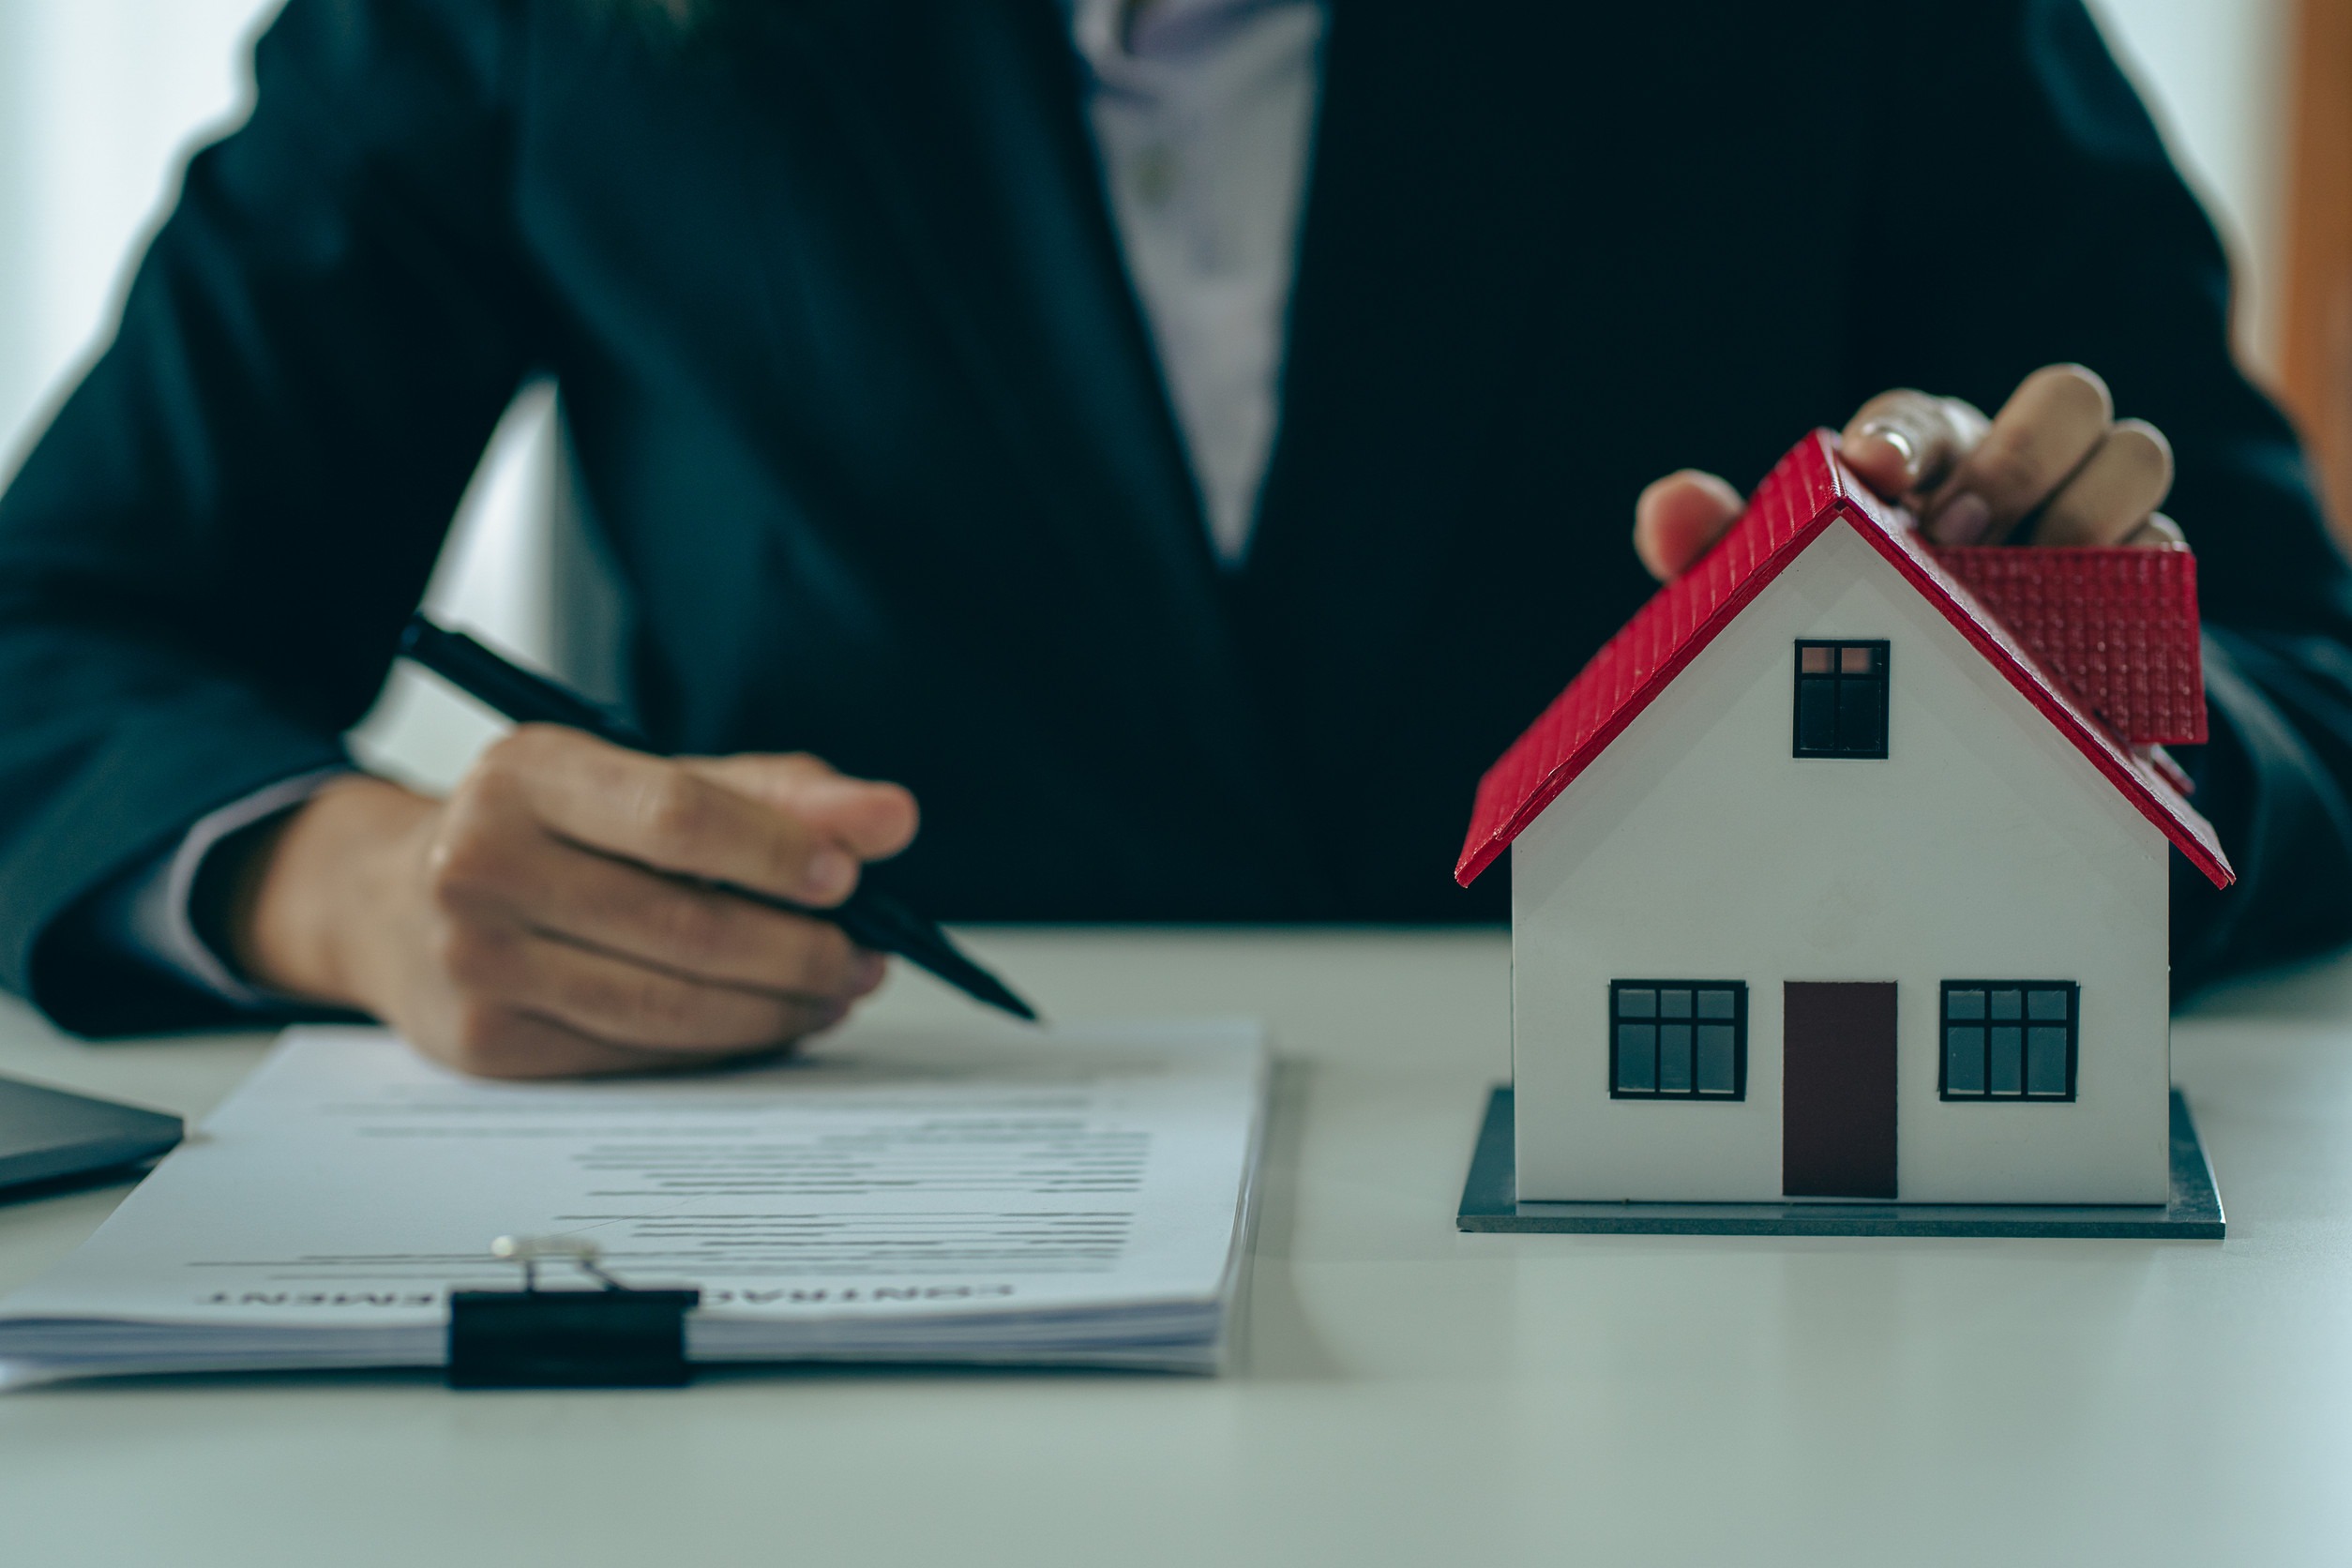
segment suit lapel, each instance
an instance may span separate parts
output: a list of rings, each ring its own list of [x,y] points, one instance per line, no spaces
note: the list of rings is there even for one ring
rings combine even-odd
[[[1560,149],[1559,83],[1536,84],[1505,29],[1450,8],[1334,0],[1324,58],[1323,91],[1289,324],[1281,417],[1244,588],[1243,626],[1274,729],[1293,738],[1285,764],[1300,796],[1336,803],[1364,796],[1348,776],[1381,766],[1380,738],[1398,732],[1398,703],[1455,701],[1425,687],[1431,629],[1459,608],[1440,601],[1485,513],[1481,488],[1519,437],[1511,404],[1533,368],[1540,289],[1560,286],[1559,212],[1573,171],[1547,168]],[[1336,805],[1319,815],[1325,878],[1344,887],[1382,831],[1379,823],[1350,822]]]
[[[1448,551],[1511,423],[1504,413],[1536,351],[1529,324],[1540,289],[1562,282],[1557,219],[1574,171],[1543,169],[1560,148],[1556,92],[1522,92],[1495,32],[1445,8],[1335,2],[1325,54],[1324,90],[1290,319],[1279,430],[1250,564],[1259,592],[1311,596],[1358,624],[1389,629],[1349,646],[1397,651],[1394,629],[1415,620],[1414,607],[1438,585],[1429,567]]]
[[[1064,17],[1053,0],[987,6],[889,7],[859,3],[784,8],[798,46],[822,57],[831,113],[895,235],[963,388],[994,425],[993,440],[1030,491],[1018,510],[1028,535],[992,543],[991,568],[1054,585],[1050,617],[1083,626],[1068,659],[1117,673],[1118,700],[1091,705],[1089,723],[1151,731],[1143,756],[1178,735],[1195,783],[1225,822],[1272,867],[1295,859],[1279,808],[1268,796],[1265,761],[1189,465],[1108,214]]]

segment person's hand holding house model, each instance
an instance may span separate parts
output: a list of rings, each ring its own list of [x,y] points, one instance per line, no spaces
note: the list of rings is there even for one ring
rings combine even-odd
[[[2163,433],[2143,420],[2115,420],[2108,387],[2095,372],[2079,365],[2045,367],[2027,378],[1992,419],[1965,400],[1905,389],[1882,393],[1862,405],[1841,433],[1842,457],[1879,495],[1910,510],[1935,543],[1946,546],[1995,545],[2008,541],[2030,521],[2029,535],[2016,542],[2054,546],[2153,545],[2181,542],[2179,529],[2158,510],[2171,486],[2172,456]],[[1686,469],[1651,483],[1636,501],[1634,545],[1643,564],[1662,581],[1680,575],[1739,518],[1746,503],[1733,487],[1714,475]]]

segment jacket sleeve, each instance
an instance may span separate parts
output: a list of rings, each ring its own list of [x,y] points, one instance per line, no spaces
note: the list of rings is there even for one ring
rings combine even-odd
[[[64,405],[0,502],[0,983],[85,1033],[214,1022],[225,1008],[98,943],[58,939],[89,924],[60,919],[116,878],[154,860],[207,811],[265,784],[340,761],[340,735],[373,699],[481,447],[535,355],[508,228],[509,120],[502,106],[514,36],[504,0],[293,0],[256,50],[257,106],[247,126],[191,160],[179,201],[136,272],[114,340]]]
[[[2032,368],[2073,359],[2107,379],[2119,415],[2151,420],[2173,443],[2178,478],[2166,507],[2198,553],[2211,744],[2181,758],[2199,784],[2194,802],[2215,824],[2239,882],[2220,893],[2175,856],[2172,942],[2176,995],[2232,971],[2328,948],[2352,935],[2352,573],[2329,535],[2294,430],[2231,359],[2229,272],[2222,246],[2079,0],[1956,0],[1953,4],[1871,9],[1886,89],[1859,119],[1870,201],[1857,286],[1854,387],[1913,385],[1963,395],[1991,411]]]

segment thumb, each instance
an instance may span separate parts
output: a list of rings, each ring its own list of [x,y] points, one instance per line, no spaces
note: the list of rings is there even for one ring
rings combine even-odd
[[[1745,508],[1738,490],[1715,475],[1685,469],[1653,482],[1642,491],[1636,502],[1633,544],[1637,556],[1654,578],[1666,582],[1681,574],[1725,533]]]
[[[885,858],[902,852],[916,835],[920,815],[913,795],[901,785],[844,776],[822,760],[807,754],[752,754],[708,758],[679,758],[679,762],[695,774],[788,815],[837,839],[864,861]]]

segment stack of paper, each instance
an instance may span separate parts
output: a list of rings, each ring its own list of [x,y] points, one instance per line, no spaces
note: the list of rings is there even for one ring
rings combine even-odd
[[[59,1269],[0,1304],[0,1384],[102,1374],[440,1364],[445,1358],[449,1289],[517,1287],[520,1274],[487,1251],[498,1235],[581,1235],[598,1244],[604,1267],[628,1286],[697,1285],[704,1294],[686,1327],[695,1361],[895,1360],[1216,1369],[1244,1259],[1268,1074],[1261,1030],[1244,1023],[1115,1026],[1035,1033],[981,1025],[950,1035],[853,1032],[804,1060],[704,1077],[556,1085],[480,1083],[437,1068],[380,1030],[301,1029]]]

